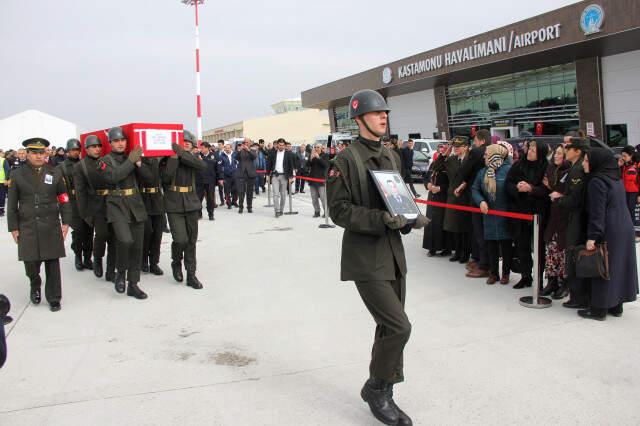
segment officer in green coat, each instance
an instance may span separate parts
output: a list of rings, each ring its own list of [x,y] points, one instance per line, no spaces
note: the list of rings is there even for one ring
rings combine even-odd
[[[61,307],[61,277],[59,259],[65,256],[64,242],[72,219],[71,205],[63,177],[59,171],[45,163],[45,148],[49,146],[49,142],[42,138],[33,138],[22,142],[27,150],[27,165],[13,171],[9,188],[7,213],[8,229],[18,246],[18,259],[24,262],[26,274],[30,280],[31,289],[30,298],[32,303],[38,305],[41,300],[41,288],[40,267],[44,261],[46,274],[45,295],[52,312],[60,311]]]
[[[66,184],[72,210],[72,240],[71,247],[75,254],[75,268],[79,271],[86,269],[93,269],[91,258],[93,244],[92,240],[93,234],[93,228],[86,223],[80,215],[77,202],[77,198],[74,179],[74,167],[80,160],[81,145],[78,139],[73,138],[68,140],[66,146],[67,156],[64,161],[57,166],[64,178]]]
[[[172,270],[174,279],[179,282],[183,282],[182,263],[183,256],[187,277],[186,284],[195,289],[202,289],[203,285],[196,276],[196,245],[198,234],[198,225],[199,213],[202,208],[202,204],[198,197],[196,190],[196,173],[206,170],[207,165],[200,157],[190,153],[197,143],[193,134],[185,129],[184,134],[185,146],[173,145],[176,155],[164,160],[161,170],[161,174],[164,190],[164,203],[173,240],[171,247],[172,257]]]
[[[106,199],[109,192],[107,183],[98,172],[98,164],[102,151],[102,144],[96,135],[89,135],[85,140],[86,157],[75,164],[73,172],[76,199],[79,215],[89,227],[95,230],[95,235],[93,241],[93,271],[95,276],[100,278],[104,275],[102,259],[107,252],[107,265],[105,279],[112,282],[115,280],[115,240],[106,218]]]
[[[371,90],[362,90],[353,95],[350,102],[350,118],[356,121],[360,134],[356,141],[336,156],[328,172],[327,189],[330,214],[333,222],[344,228],[342,245],[341,276],[342,281],[354,281],[362,300],[377,324],[370,366],[370,375],[362,389],[361,396],[377,419],[388,425],[409,425],[413,422],[393,401],[393,384],[403,381],[403,349],[410,336],[411,326],[404,309],[407,270],[403,246],[400,234],[424,227],[428,221],[422,214],[411,225],[403,215],[392,216],[387,210],[383,200],[367,170],[391,170],[400,171],[401,163],[398,154],[381,145],[381,137],[387,133],[387,117],[390,110],[381,94]]]
[[[107,132],[111,147],[111,152],[98,161],[97,169],[109,187],[109,192],[106,199],[107,219],[113,230],[116,242],[116,267],[115,288],[118,293],[125,293],[125,279],[127,283],[126,289],[127,295],[139,299],[146,299],[147,295],[139,287],[145,222],[147,218],[146,210],[137,184],[139,173],[144,173],[148,168],[142,167],[141,156],[142,152],[140,147],[133,148],[128,156],[124,154],[127,146],[127,140],[121,127],[114,127]]]

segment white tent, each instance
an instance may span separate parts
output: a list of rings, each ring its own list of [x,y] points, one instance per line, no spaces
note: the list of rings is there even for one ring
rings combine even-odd
[[[66,141],[70,138],[76,138],[79,134],[79,130],[76,124],[61,119],[45,113],[35,110],[28,110],[0,120],[0,148],[4,150],[20,148],[23,140],[33,137],[41,137],[50,141],[53,146],[66,146]]]

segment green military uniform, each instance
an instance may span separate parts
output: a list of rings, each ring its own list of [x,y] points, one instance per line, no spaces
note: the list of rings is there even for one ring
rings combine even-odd
[[[59,304],[62,294],[59,258],[66,257],[60,219],[62,219],[62,224],[69,225],[72,220],[71,206],[62,173],[47,164],[37,168],[28,163],[24,166],[13,171],[8,196],[7,220],[9,232],[19,231],[18,242],[18,259],[24,262],[26,274],[30,280],[33,301],[38,304],[41,284],[40,267],[44,261],[46,275],[45,296],[50,305]],[[27,149],[44,149],[48,142],[37,138],[23,142]],[[37,302],[33,299],[37,292]]]
[[[138,290],[137,284],[140,280],[140,275],[145,222],[147,218],[146,209],[137,185],[136,166],[127,157],[124,153],[117,153],[112,151],[98,162],[98,172],[108,185],[109,191],[106,202],[107,221],[111,226],[115,235],[116,245],[116,289],[119,293],[124,291],[125,272],[129,287],[128,294],[133,296]]]
[[[114,237],[107,222],[106,199],[109,191],[107,183],[98,171],[98,159],[87,156],[75,164],[73,172],[78,212],[80,216],[88,225],[94,227],[95,233],[93,244],[93,272],[99,278],[103,275],[102,259],[107,251],[107,262],[106,277],[107,281],[112,281],[115,276],[116,245]]]
[[[179,282],[183,281],[182,270],[182,260],[184,256],[184,265],[187,272],[187,284],[195,288],[202,288],[195,276],[197,264],[196,257],[196,244],[198,236],[198,220],[202,205],[196,193],[195,173],[206,170],[207,166],[202,159],[180,148],[177,152],[177,156],[167,158],[164,162],[161,173],[164,190],[164,203],[173,240],[171,248],[172,256],[172,267],[174,278]]]
[[[78,207],[74,176],[74,167],[78,164],[79,160],[68,157],[57,168],[59,169],[64,178],[66,185],[72,211],[72,220],[71,224],[72,230],[72,240],[71,247],[76,256],[76,268],[81,271],[83,268],[92,269],[91,256],[93,245],[92,239],[93,235],[93,228],[84,221],[81,216]]]
[[[370,368],[370,376],[396,384],[404,379],[402,350],[409,338],[411,326],[404,310],[406,291],[406,262],[400,231],[390,229],[385,223],[384,217],[388,214],[383,200],[367,170],[400,170],[400,159],[398,155],[386,148],[378,141],[370,141],[361,137],[335,157],[328,173],[327,188],[329,209],[332,221],[345,229],[342,244],[341,278],[344,282],[354,280],[361,297],[377,324]],[[366,186],[363,190],[363,180]]]
[[[141,175],[141,188],[143,201],[147,212],[148,218],[145,224],[142,265],[143,271],[149,271],[149,268],[155,274],[159,275],[163,273],[158,267],[162,237],[165,224],[165,214],[163,200],[163,193],[161,188],[159,164],[159,159],[146,157],[141,160],[148,173]]]

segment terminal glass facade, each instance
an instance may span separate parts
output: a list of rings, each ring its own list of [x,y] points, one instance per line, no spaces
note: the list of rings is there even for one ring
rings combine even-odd
[[[575,65],[572,63],[511,74],[493,78],[449,86],[447,92],[449,126],[453,135],[471,133],[471,128],[491,128],[494,122],[508,120],[521,129],[534,133],[542,128],[542,134],[564,134],[567,130],[577,129],[579,124],[577,89]]]
[[[345,106],[341,106],[333,108],[333,117],[335,125],[336,132],[341,133],[356,135],[358,134],[358,128],[355,120],[349,119],[349,105]]]

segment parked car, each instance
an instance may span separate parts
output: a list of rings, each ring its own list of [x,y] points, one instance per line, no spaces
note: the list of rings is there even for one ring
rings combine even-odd
[[[437,152],[437,146],[443,143],[445,144],[448,142],[444,140],[432,139],[413,139],[414,143],[414,151],[419,151],[424,153],[430,158],[432,158],[434,153]],[[402,146],[406,146],[407,142],[405,141]]]
[[[424,181],[424,176],[427,172],[431,161],[431,157],[423,152],[414,149],[413,154],[413,166],[411,172],[411,178],[413,182],[420,182],[420,183]]]

